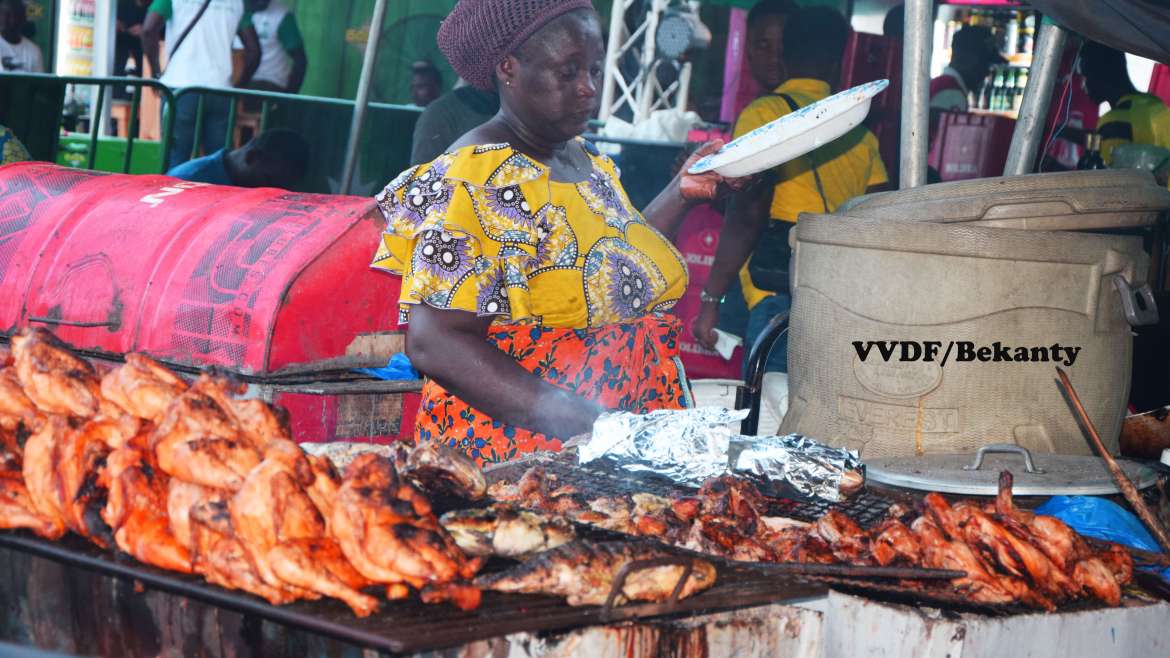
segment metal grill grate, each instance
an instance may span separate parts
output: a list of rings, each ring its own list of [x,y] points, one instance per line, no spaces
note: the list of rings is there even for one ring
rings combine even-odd
[[[516,481],[532,466],[540,465],[562,485],[572,485],[586,496],[614,496],[642,492],[667,497],[678,494],[686,495],[696,493],[696,489],[684,487],[664,478],[651,476],[637,477],[624,473],[615,465],[602,460],[582,465],[573,464],[563,458],[541,456],[537,458],[531,458],[489,469],[488,478],[493,482],[504,480]],[[883,519],[894,500],[870,492],[863,492],[837,504],[821,500],[769,499],[771,504],[766,514],[813,522],[831,510],[837,510],[848,515],[865,528]]]

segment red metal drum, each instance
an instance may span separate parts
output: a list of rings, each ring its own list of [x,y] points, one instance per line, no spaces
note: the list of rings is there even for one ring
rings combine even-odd
[[[130,352],[143,352],[175,366],[220,366],[260,384],[281,381],[325,381],[359,365],[383,365],[388,355],[403,348],[396,310],[400,279],[367,268],[384,223],[371,198],[299,194],[275,189],[247,189],[186,182],[167,177],[105,174],[38,163],[21,163],[0,168],[0,331],[8,335],[27,325],[46,326],[77,349],[115,357]],[[345,438],[323,425],[330,413],[317,409],[320,422],[294,418],[299,439]],[[412,427],[413,417],[395,421]],[[385,436],[404,434],[401,426]],[[273,391],[296,392],[288,386]]]

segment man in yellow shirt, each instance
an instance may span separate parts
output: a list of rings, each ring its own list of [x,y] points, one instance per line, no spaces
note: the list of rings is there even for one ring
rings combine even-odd
[[[1148,144],[1170,149],[1170,110],[1160,98],[1151,94],[1138,92],[1129,77],[1124,53],[1095,42],[1086,42],[1080,51],[1080,70],[1084,77],[1085,90],[1096,104],[1108,102],[1111,110],[1099,120],[1097,130],[1101,137],[1101,155],[1106,164],[1112,164],[1112,149],[1122,143]]]
[[[749,312],[744,344],[749,349],[772,317],[787,310],[792,302],[786,282],[770,281],[772,289],[764,289],[764,281],[754,281],[748,267],[749,257],[772,271],[787,269],[786,234],[802,212],[830,213],[842,203],[888,182],[876,137],[861,125],[852,131],[806,156],[782,165],[767,173],[760,184],[734,197],[729,204],[710,277],[701,295],[704,304],[692,328],[699,343],[713,349],[716,339],[714,331],[719,315],[719,305],[738,273]],[[790,78],[773,91],[750,104],[737,119],[733,136],[738,137],[778,118],[831,95],[833,82],[839,80],[843,55],[849,31],[848,24],[838,11],[824,7],[798,9],[785,23],[783,35],[783,58]],[[775,345],[766,367],[767,371],[786,372],[787,344],[783,340]],[[780,231],[778,239],[765,239],[765,231]],[[759,243],[781,253],[755,251]]]

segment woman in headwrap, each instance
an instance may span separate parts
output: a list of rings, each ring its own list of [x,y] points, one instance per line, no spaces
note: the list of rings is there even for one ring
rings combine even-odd
[[[474,87],[499,90],[501,109],[495,117],[463,136],[436,160],[404,171],[376,198],[389,224],[372,266],[403,276],[399,315],[408,324],[407,353],[416,368],[428,377],[416,426],[416,441],[443,441],[483,463],[503,461],[533,450],[559,450],[562,440],[590,430],[597,415],[612,409],[640,412],[689,406],[689,391],[678,355],[681,326],[673,316],[663,314],[681,297],[687,286],[687,267],[670,241],[690,204],[713,198],[726,181],[714,174],[692,176],[682,172],[641,214],[630,204],[613,163],[580,136],[598,109],[605,53],[598,16],[589,0],[461,0],[439,29],[438,44],[458,74]],[[711,142],[697,152],[695,158],[721,146]]]

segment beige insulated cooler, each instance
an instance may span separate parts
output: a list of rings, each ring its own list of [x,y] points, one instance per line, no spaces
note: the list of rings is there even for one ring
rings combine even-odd
[[[1129,392],[1132,350],[1131,326],[1158,321],[1146,280],[1148,261],[1139,237],[1028,229],[1022,227],[1093,229],[1143,226],[1154,222],[1159,207],[1170,207],[1170,195],[1156,189],[1148,173],[1108,171],[1037,175],[936,185],[863,198],[838,215],[802,215],[792,235],[794,240],[789,364],[790,406],[780,431],[801,433],[875,457],[972,452],[986,444],[1015,443],[1035,452],[1092,454],[1056,382],[1055,364],[1065,368],[1106,444],[1115,453]],[[1009,221],[1018,228],[990,228],[987,221]]]

